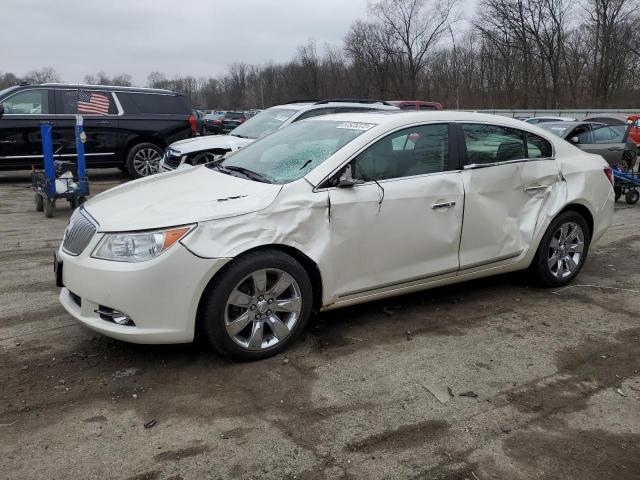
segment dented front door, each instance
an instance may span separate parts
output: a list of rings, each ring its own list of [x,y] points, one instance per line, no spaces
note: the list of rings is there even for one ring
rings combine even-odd
[[[461,175],[458,171],[375,182],[369,182],[349,188],[330,188],[330,220],[334,290],[338,298],[361,295],[376,289],[396,287],[408,282],[425,280],[436,275],[449,273],[454,274],[458,269],[458,247],[461,233],[464,198]]]
[[[460,249],[460,269],[466,269],[515,258],[531,247],[534,230],[540,217],[559,182],[559,171],[557,163],[554,159],[532,159],[489,165],[471,165],[463,171],[465,195],[464,221]]]

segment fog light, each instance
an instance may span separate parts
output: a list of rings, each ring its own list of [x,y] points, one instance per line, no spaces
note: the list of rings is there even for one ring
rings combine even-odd
[[[98,309],[94,311],[99,315],[101,319],[108,321],[112,321],[119,325],[135,325],[129,316],[122,312],[111,308],[100,305]]]

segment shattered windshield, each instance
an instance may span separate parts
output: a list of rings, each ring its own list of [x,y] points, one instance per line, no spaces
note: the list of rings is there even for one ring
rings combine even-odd
[[[236,152],[220,163],[223,168],[244,171],[263,178],[271,183],[282,184],[291,182],[301,178],[315,168],[340,149],[375,125],[370,123],[335,121],[326,121],[307,121],[295,123],[264,138]],[[209,164],[209,168],[216,168],[216,164]]]
[[[281,127],[283,123],[291,117],[298,110],[282,108],[270,108],[254,116],[238,127],[231,131],[231,135],[239,136],[243,138],[256,139],[266,135]]]

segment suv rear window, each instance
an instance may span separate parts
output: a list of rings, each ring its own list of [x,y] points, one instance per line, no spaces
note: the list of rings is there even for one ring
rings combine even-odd
[[[132,113],[136,112],[146,114],[173,114],[190,115],[191,111],[187,105],[184,97],[179,95],[125,92],[115,92],[126,113]]]
[[[234,120],[235,119],[243,119],[245,116],[245,114],[241,112],[229,112],[224,115],[225,117],[226,118]]]

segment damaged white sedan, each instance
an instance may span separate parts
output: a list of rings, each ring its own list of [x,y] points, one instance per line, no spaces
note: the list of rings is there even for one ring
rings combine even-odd
[[[60,301],[73,316],[92,329],[120,340],[142,343],[190,343],[198,333],[205,336],[219,352],[237,359],[260,359],[284,350],[304,328],[311,313],[505,272],[527,269],[544,285],[557,287],[571,281],[584,265],[590,244],[598,239],[611,223],[614,203],[611,170],[603,158],[586,153],[543,130],[503,117],[456,112],[418,112],[393,114],[374,113],[330,115],[300,122],[271,134],[220,161],[184,171],[158,175],[119,186],[94,198],[74,212],[56,257]]]

